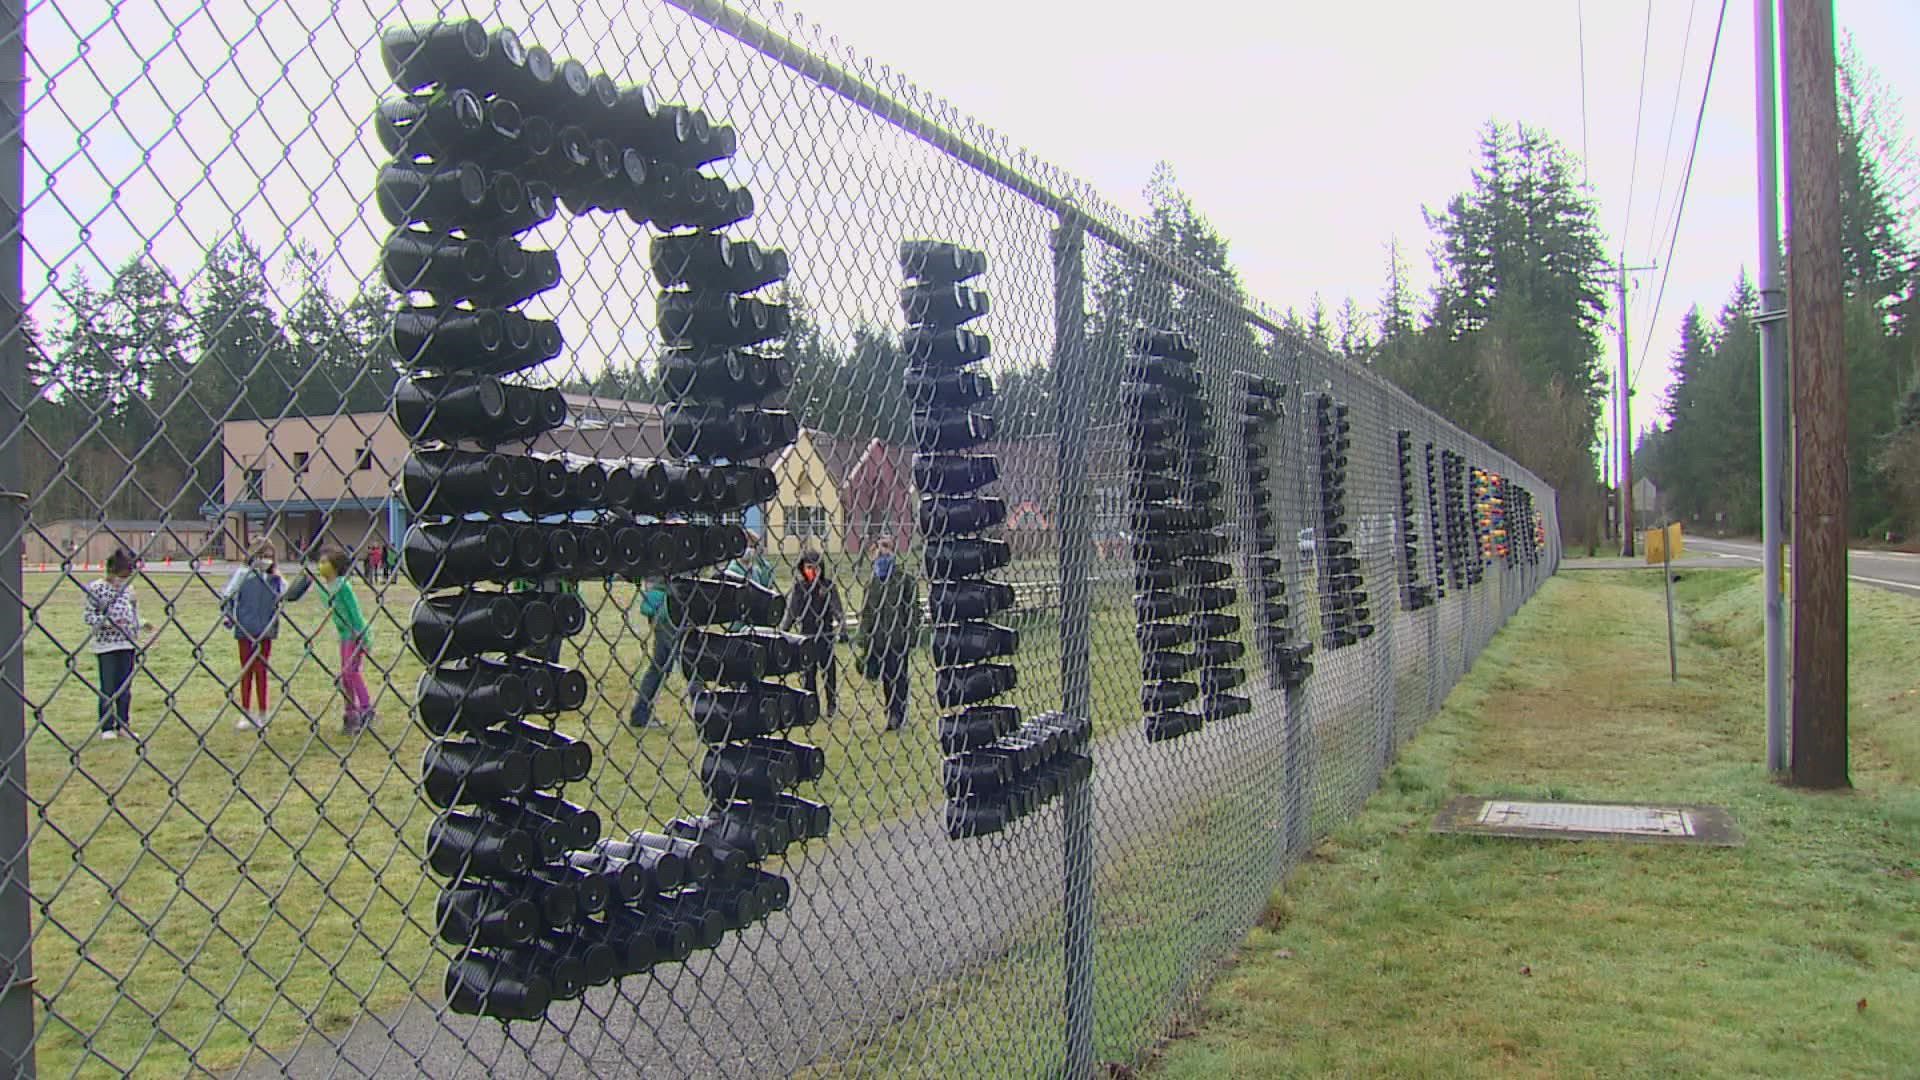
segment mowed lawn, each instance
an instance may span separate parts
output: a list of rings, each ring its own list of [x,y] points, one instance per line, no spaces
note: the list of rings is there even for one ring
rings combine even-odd
[[[293,604],[273,658],[274,719],[265,735],[238,730],[228,684],[239,668],[232,636],[218,624],[217,581],[183,573],[155,573],[136,584],[142,615],[163,628],[135,681],[134,723],[142,741],[100,741],[77,582],[51,573],[26,574],[26,663],[39,1065],[44,1076],[137,1072],[163,1076],[232,1065],[250,1044],[286,1046],[310,1026],[337,1031],[363,1012],[391,1007],[414,992],[437,1000],[443,963],[431,926],[436,883],[423,874],[422,846],[433,811],[416,792],[417,769],[427,737],[409,721],[409,705],[422,665],[405,646],[404,627],[416,593],[403,582],[358,588],[375,630],[369,679],[382,720],[360,737],[342,734],[335,635],[317,598]],[[562,662],[584,667],[593,688],[587,711],[560,717],[559,730],[589,740],[595,751],[594,775],[564,794],[601,812],[610,832],[651,826],[704,808],[696,773],[704,749],[689,732],[684,681],[675,672],[657,702],[661,726],[637,738],[624,721],[651,646],[629,585],[589,586],[583,595],[594,614],[587,633],[568,642]],[[931,806],[941,798],[930,666],[922,649],[915,658],[913,723],[901,734],[885,734],[878,689],[859,677],[853,649],[840,647],[841,715],[798,736],[826,747],[830,770],[809,794],[833,806],[837,837]],[[1046,617],[1025,623],[1017,701],[1033,713],[1058,705],[1057,622]],[[1096,667],[1111,672],[1138,671],[1129,611],[1117,608],[1096,618]],[[1095,680],[1104,716],[1128,718],[1138,677]],[[849,584],[847,603],[857,611],[858,587]]]
[[[1682,575],[1680,683],[1669,684],[1659,575],[1588,572],[1560,574],[1496,639],[1441,713],[1406,750],[1360,818],[1327,840],[1285,886],[1237,959],[1151,1070],[1163,1078],[1323,1076],[1913,1076],[1920,1067],[1920,602],[1863,588],[1851,593],[1852,792],[1797,792],[1765,775],[1758,571],[1705,571]],[[1564,800],[1709,802],[1729,808],[1746,836],[1740,849],[1436,836],[1427,827],[1441,803],[1463,792]]]

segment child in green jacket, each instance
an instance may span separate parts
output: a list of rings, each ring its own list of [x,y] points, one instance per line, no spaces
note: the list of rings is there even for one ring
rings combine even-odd
[[[360,733],[375,717],[371,697],[361,669],[370,643],[370,628],[362,612],[349,577],[352,561],[344,551],[329,548],[309,568],[309,574],[286,592],[285,601],[297,600],[315,583],[326,600],[340,643],[341,666],[338,681],[345,700],[345,732],[350,735]]]
[[[652,650],[649,663],[640,680],[629,723],[635,729],[653,726],[653,705],[666,675],[678,658],[683,630],[670,615],[666,580],[661,577],[649,577],[643,583],[638,605],[640,613],[652,623]]]

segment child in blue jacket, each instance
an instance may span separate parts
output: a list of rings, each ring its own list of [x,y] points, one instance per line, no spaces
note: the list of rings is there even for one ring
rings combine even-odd
[[[243,713],[236,723],[239,730],[264,730],[268,716],[269,663],[273,644],[278,632],[280,605],[287,585],[277,571],[276,551],[270,541],[262,540],[250,546],[248,564],[236,570],[222,592],[221,609],[225,623],[234,633],[240,660],[238,703]]]

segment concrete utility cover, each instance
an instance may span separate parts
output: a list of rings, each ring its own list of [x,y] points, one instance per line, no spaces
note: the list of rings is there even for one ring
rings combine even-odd
[[[1537,802],[1464,795],[1449,802],[1436,819],[1432,831],[1442,833],[1468,833],[1521,838],[1583,839],[1597,837],[1733,846],[1743,842],[1729,815],[1720,807],[1661,804],[1650,805]]]

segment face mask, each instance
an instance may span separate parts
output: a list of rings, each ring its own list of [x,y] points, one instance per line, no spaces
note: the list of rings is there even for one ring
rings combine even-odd
[[[884,580],[889,577],[894,566],[894,555],[889,554],[876,557],[873,565],[875,580]]]
[[[254,558],[251,564],[254,570],[264,573],[272,569],[273,565],[272,560],[264,558]]]
[[[337,575],[331,562],[322,562],[315,565],[313,569],[314,574],[323,581],[330,582],[334,580]]]
[[[811,565],[806,565],[801,568],[801,575],[805,581],[812,582],[817,579],[819,572],[817,568]]]

